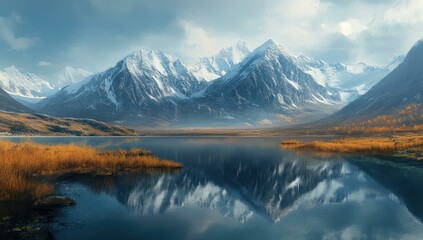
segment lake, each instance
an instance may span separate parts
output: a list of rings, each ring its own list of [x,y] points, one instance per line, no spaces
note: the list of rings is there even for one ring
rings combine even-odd
[[[29,139],[35,142],[47,144],[69,143],[89,145],[102,149],[129,149],[135,147],[151,150],[158,157],[184,163],[184,169],[179,172],[156,172],[138,175],[68,178],[57,183],[59,193],[74,198],[78,205],[61,210],[49,226],[56,239],[423,239],[423,163],[415,161],[359,156],[318,156],[283,150],[278,147],[282,137],[138,137],[127,138],[97,137],[42,137]],[[23,141],[29,138],[5,138],[12,141]]]

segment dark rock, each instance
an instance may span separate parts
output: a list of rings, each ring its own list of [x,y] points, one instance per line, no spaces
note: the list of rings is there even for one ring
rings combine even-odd
[[[76,201],[75,200],[68,197],[60,196],[52,196],[39,200],[37,200],[34,204],[34,208],[38,210],[53,210],[57,209],[74,205],[76,205]]]

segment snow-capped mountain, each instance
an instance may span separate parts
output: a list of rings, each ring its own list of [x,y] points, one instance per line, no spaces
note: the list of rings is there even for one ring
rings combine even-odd
[[[276,119],[278,114],[290,115],[312,111],[317,113],[322,111],[326,108],[332,108],[341,103],[341,96],[338,90],[325,86],[321,85],[297,63],[296,58],[288,54],[285,50],[272,40],[269,40],[255,50],[225,75],[212,83],[205,91],[202,97],[204,102],[210,101],[213,108],[223,109],[231,116],[237,115],[241,112],[251,116],[250,111],[255,112],[254,117],[261,117],[259,113],[264,115],[269,114]]]
[[[91,75],[92,75],[92,73],[83,69],[79,68],[74,68],[70,66],[66,66],[56,74],[55,74],[50,82],[55,89],[59,90],[64,87],[68,85],[77,83],[85,79]]]
[[[406,56],[407,55],[399,55],[395,57],[391,60],[391,61],[387,66],[387,68],[391,70],[391,71],[398,67],[404,60]]]
[[[421,104],[423,100],[423,40],[419,40],[409,52],[402,63],[384,78],[365,94],[354,101],[329,118],[332,121],[353,121],[371,118],[379,115],[392,114],[396,111],[403,108],[412,103]]]
[[[0,71],[0,86],[9,94],[13,97],[19,100],[35,101],[39,101],[47,96],[54,94],[55,90],[54,88],[48,81],[41,78],[34,74],[30,73],[24,73],[15,67],[11,66]]]
[[[197,63],[189,65],[189,68],[192,73],[197,79],[202,80],[211,81],[223,76],[237,64],[243,60],[247,55],[251,53],[246,43],[240,40],[236,45],[228,48],[223,49],[217,54],[213,56],[201,58]]]
[[[65,87],[55,95],[40,103],[44,111],[61,116],[82,116],[111,121],[119,121],[129,119],[137,119],[141,122],[145,122],[152,117],[166,121],[172,118],[176,102],[187,99],[207,86],[205,81],[198,81],[190,72],[183,62],[175,57],[161,51],[154,51],[140,50],[127,56],[113,67],[103,72],[93,75],[79,83]]]
[[[344,103],[348,103],[354,100],[358,97],[364,94],[379,81],[389,73],[392,66],[398,63],[402,59],[398,58],[387,66],[369,66],[364,63],[360,63],[356,65],[348,65],[340,63],[329,63],[313,59],[309,57],[301,55],[296,58],[297,61],[302,68],[315,79],[317,83],[321,85],[339,89]]]
[[[164,126],[219,125],[223,124],[244,126],[259,125],[276,125],[299,122],[319,118],[332,113],[365,92],[387,73],[389,67],[375,67],[362,64],[352,66],[339,63],[331,64],[303,56],[292,56],[274,41],[270,40],[251,52],[243,41],[234,46],[224,49],[213,57],[201,59],[197,64],[190,65],[171,55],[160,51],[141,50],[130,54],[111,68],[103,72],[94,74],[82,81],[63,88],[60,92],[40,103],[38,107],[48,114],[72,117],[89,117],[107,121],[114,121],[139,126]]]

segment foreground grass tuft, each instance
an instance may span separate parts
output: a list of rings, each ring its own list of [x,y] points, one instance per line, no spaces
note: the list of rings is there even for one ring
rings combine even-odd
[[[169,168],[173,169],[183,167],[180,163],[160,159],[153,156],[151,152],[139,149],[112,151],[104,151],[98,150],[92,147],[72,145],[58,145],[52,146],[36,144],[31,142],[18,143],[14,143],[6,141],[0,141],[0,200],[37,199],[50,195],[54,193],[54,187],[49,183],[41,181],[47,177],[53,177],[76,174],[113,175],[128,172],[137,172],[148,169]]]
[[[348,138],[328,141],[321,141],[303,142],[296,140],[290,140],[281,142],[281,146],[283,149],[302,150],[309,150],[313,151],[337,153],[358,154],[381,155],[394,156],[420,160],[423,159],[423,136],[419,135],[405,135],[401,136],[381,137]]]

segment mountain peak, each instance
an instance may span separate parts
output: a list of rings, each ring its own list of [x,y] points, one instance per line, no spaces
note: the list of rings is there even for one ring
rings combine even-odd
[[[213,57],[218,58],[229,58],[235,63],[237,63],[241,61],[244,57],[250,53],[250,51],[246,43],[245,42],[240,40],[241,41],[238,41],[236,45],[227,48],[223,48],[218,54]]]
[[[422,47],[423,45],[423,38],[419,39],[414,45],[413,48],[418,47]]]
[[[246,51],[250,51],[246,42],[241,40],[239,40],[236,45],[236,49],[237,48],[239,49],[248,52]]]
[[[160,50],[150,50],[140,49],[140,50],[133,52],[125,57],[123,60],[127,69],[133,74],[138,75],[144,72],[145,70],[150,71],[157,71],[164,75],[167,75],[167,70],[169,66],[179,59],[175,57]]]
[[[71,66],[64,66],[60,71],[55,74],[54,78],[55,79],[50,81],[56,88],[60,89],[68,85],[72,84],[77,83],[88,77],[94,73],[92,73],[83,69],[77,68],[75,68]]]
[[[423,60],[423,39],[419,39],[421,40],[417,41],[405,57],[404,62],[413,63],[412,67],[413,66],[415,66],[415,64],[418,64],[422,62]],[[418,66],[416,66],[416,69],[420,69],[420,67]]]
[[[269,39],[264,43],[254,50],[254,52],[258,53],[271,52],[281,52],[282,47],[281,49],[280,45],[271,39]]]
[[[250,54],[251,52],[247,45],[244,41],[238,41],[235,45],[225,48],[221,49],[219,53],[213,56],[200,58],[198,62],[190,66],[192,74],[198,79],[202,80],[211,81],[223,76],[237,64],[241,62],[244,58]]]
[[[160,50],[152,50],[140,49],[140,50],[132,52],[132,53],[128,55],[123,59],[126,61],[133,61],[135,60],[140,62],[145,61],[153,62],[158,60],[167,59],[174,61],[176,58]]]
[[[245,41],[241,40],[239,40],[236,45],[239,46],[246,46],[247,45]]]
[[[84,69],[72,67],[73,66],[67,66],[63,67],[60,71],[60,72],[65,73],[71,74],[81,72],[79,73],[83,73],[85,75],[90,75],[93,73],[91,72],[90,72]]]
[[[279,44],[275,41],[271,39],[268,39],[266,42],[261,45],[261,46],[269,48],[278,48],[280,47]]]
[[[21,73],[19,69],[17,67],[13,66],[9,66],[9,67],[4,68],[5,71],[9,73]]]

